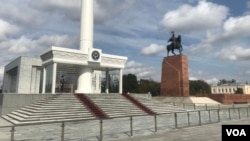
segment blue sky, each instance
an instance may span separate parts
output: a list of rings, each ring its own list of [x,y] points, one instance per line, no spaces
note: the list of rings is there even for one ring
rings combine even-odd
[[[189,79],[201,79],[211,83],[215,83],[222,79],[235,79],[239,82],[250,82],[250,12],[250,0],[177,0],[94,0],[95,15],[94,36],[94,47],[102,49],[103,53],[120,55],[128,57],[124,73],[131,73],[136,74],[138,78],[152,79],[160,82],[162,60],[167,54],[165,46],[172,30],[178,35],[182,35],[183,54],[188,57],[189,73]],[[0,54],[2,59],[0,61],[0,84],[2,83],[4,66],[19,56],[26,56],[39,57],[42,52],[54,45],[68,48],[79,49],[80,23],[80,0],[1,0],[0,9]]]

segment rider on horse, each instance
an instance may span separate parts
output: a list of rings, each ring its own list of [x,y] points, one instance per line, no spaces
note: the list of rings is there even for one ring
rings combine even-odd
[[[172,32],[172,37],[167,41],[170,42],[171,40],[171,44],[169,45],[167,45],[167,50],[168,54],[170,50],[175,56],[174,49],[178,49],[180,54],[182,53],[181,37],[180,35],[176,38],[174,33],[172,30],[171,34]]]
[[[173,46],[176,47],[177,43],[176,42],[176,38],[174,32],[172,30],[171,34],[172,32],[172,36],[168,41],[168,42],[172,41]]]

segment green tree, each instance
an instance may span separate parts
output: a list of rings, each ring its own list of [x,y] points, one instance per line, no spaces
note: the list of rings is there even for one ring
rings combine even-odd
[[[190,79],[189,84],[190,95],[205,94],[211,94],[211,89],[210,85],[206,82],[202,80],[191,80]]]
[[[138,92],[141,93],[146,93],[150,92],[152,95],[153,96],[161,95],[160,94],[160,83],[153,80],[141,79],[138,87]]]
[[[124,92],[137,93],[138,91],[138,84],[136,75],[132,74],[126,74],[128,75],[123,75],[123,90]]]
[[[229,80],[224,79],[220,79],[218,83],[218,86],[224,84],[232,83],[236,83],[236,80],[235,79]]]
[[[237,88],[235,92],[235,94],[243,94],[243,89],[241,88]]]

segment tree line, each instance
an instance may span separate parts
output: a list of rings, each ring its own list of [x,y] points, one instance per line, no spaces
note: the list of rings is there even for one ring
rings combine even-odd
[[[138,82],[136,75],[132,74],[125,74],[127,75],[123,75],[123,88],[124,92],[137,93],[147,93],[149,92],[153,95],[151,96],[156,96],[160,95],[160,83],[150,79],[149,80],[145,79],[140,79]],[[206,82],[202,80],[190,80],[189,83],[190,95],[205,94],[211,94],[211,89],[210,85]]]
[[[126,74],[124,75],[123,76],[123,92],[126,93],[149,93],[149,92],[153,95],[151,96],[156,96],[160,95],[160,82],[155,81],[151,79],[142,79],[138,80],[136,75],[132,74]],[[206,81],[202,80],[189,80],[189,92],[191,96],[192,96],[203,94],[211,94],[211,87]],[[114,93],[118,92],[118,86],[119,88],[118,80],[115,80],[115,84],[114,82],[109,85],[109,92]],[[236,83],[236,80],[234,79],[230,80],[222,79],[217,83],[217,85],[221,85],[229,83]],[[102,92],[105,92],[105,81],[103,81],[102,84]],[[239,89],[236,91],[238,94],[243,93],[243,90]]]

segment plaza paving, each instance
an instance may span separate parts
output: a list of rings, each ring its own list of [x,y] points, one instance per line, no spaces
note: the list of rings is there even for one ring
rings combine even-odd
[[[206,125],[198,126],[183,128],[165,132],[157,133],[156,133],[152,135],[140,136],[123,139],[114,139],[117,141],[220,141],[222,140],[221,131],[221,126],[224,124],[237,124],[250,125],[250,119],[243,119],[241,120],[223,121],[223,122],[211,124]]]
[[[207,117],[206,113],[201,113],[201,126],[199,126],[199,120],[195,114],[190,114],[190,128],[188,124],[185,113],[179,115],[177,119],[178,121],[178,128],[175,128],[174,114],[159,115],[157,118],[157,132],[155,132],[154,116],[145,116],[133,117],[133,136],[131,136],[130,123],[130,118],[128,117],[111,119],[107,120],[103,120],[102,125],[102,129],[103,141],[162,141],[187,141],[191,140],[198,141],[221,141],[221,124],[250,124],[250,119],[248,115],[242,111],[241,114],[241,118],[238,117],[237,112],[231,111],[231,120],[229,120],[227,113],[221,111],[220,116],[220,122],[218,122],[218,116],[211,112],[211,117],[210,122]],[[14,135],[15,141],[57,141],[61,140],[62,130],[61,123],[56,123],[52,124],[33,125],[27,126],[19,126],[15,127],[15,133]],[[65,123],[64,134],[64,141],[100,141],[100,120],[89,120],[87,121],[79,122],[75,122]],[[9,141],[11,137],[10,127],[6,127],[4,128],[0,128],[0,141]],[[12,126],[2,119],[0,121],[0,125]]]

